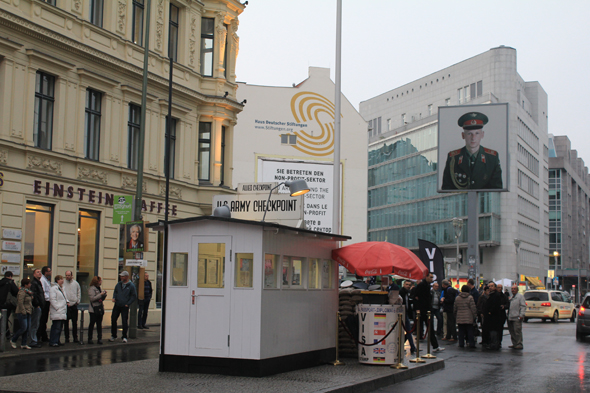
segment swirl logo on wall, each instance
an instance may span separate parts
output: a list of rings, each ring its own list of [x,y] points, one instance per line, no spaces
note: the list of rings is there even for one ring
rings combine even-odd
[[[297,123],[306,123],[309,127],[309,131],[301,129],[293,132],[296,136],[297,142],[292,147],[306,154],[314,156],[327,156],[333,154],[334,148],[334,127],[335,107],[333,103],[325,97],[319,94],[306,91],[294,95],[291,101],[291,107],[292,113]]]

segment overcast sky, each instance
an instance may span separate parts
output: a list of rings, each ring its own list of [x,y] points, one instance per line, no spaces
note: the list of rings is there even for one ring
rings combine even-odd
[[[524,81],[538,81],[549,95],[549,132],[555,135],[567,135],[587,166],[590,166],[590,121],[582,116],[589,114],[590,68],[590,0],[584,0],[371,0],[343,0],[342,47],[342,92],[357,109],[360,102],[501,45],[517,49],[517,69]],[[249,5],[240,17],[240,48],[237,67],[237,80],[251,84],[277,86],[290,86],[307,78],[309,66],[330,68],[334,81],[335,50],[336,0],[249,0]]]

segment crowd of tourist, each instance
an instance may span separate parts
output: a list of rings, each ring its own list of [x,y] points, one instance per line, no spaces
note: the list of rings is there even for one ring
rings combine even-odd
[[[19,288],[14,281],[12,272],[7,271],[0,283],[0,309],[6,309],[8,318],[14,312],[13,333],[7,330],[11,346],[16,349],[20,338],[20,348],[28,350],[41,347],[46,341],[50,347],[60,347],[71,340],[75,343],[79,342],[78,331],[78,307],[81,301],[81,289],[79,283],[74,279],[72,271],[65,271],[65,277],[56,275],[51,283],[51,268],[46,266],[41,269],[35,269],[31,279],[27,278],[22,279]],[[112,298],[113,306],[111,317],[111,336],[109,341],[115,341],[117,337],[119,316],[122,323],[122,342],[127,343],[129,308],[137,299],[137,291],[127,271],[122,271],[119,275],[121,279],[115,287]],[[91,281],[88,290],[88,310],[90,317],[88,329],[88,344],[94,344],[94,332],[96,331],[96,344],[102,344],[102,322],[105,311],[104,304],[107,297],[107,291],[101,289],[102,278],[96,275]],[[140,301],[139,308],[138,329],[149,329],[146,325],[147,314],[152,294],[152,285],[146,272],[144,298]],[[48,321],[52,322],[48,332]]]
[[[449,280],[442,280],[440,289],[437,282],[433,282],[433,274],[429,273],[422,281],[417,284],[409,280],[403,282],[399,294],[407,311],[405,325],[409,327],[416,318],[416,311],[420,310],[422,328],[420,332],[425,332],[427,320],[427,313],[431,312],[431,345],[435,352],[445,350],[438,345],[438,340],[444,341],[450,344],[458,343],[459,347],[475,348],[480,343],[485,350],[499,350],[502,346],[502,341],[504,326],[508,325],[512,343],[509,347],[516,350],[523,350],[522,333],[522,324],[525,316],[526,304],[523,295],[519,293],[518,286],[512,285],[510,294],[501,284],[490,282],[477,289],[472,278],[457,291]],[[406,334],[406,339],[409,343],[412,354],[416,351],[414,340],[411,334]],[[481,337],[481,341],[477,343],[477,337]],[[390,289],[397,285],[393,284]]]

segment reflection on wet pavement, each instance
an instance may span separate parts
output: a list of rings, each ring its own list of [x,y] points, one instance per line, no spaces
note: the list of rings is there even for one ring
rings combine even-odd
[[[151,359],[158,358],[159,350],[159,343],[150,343],[140,346],[136,345],[132,346],[116,346],[101,348],[92,347],[79,351],[67,353],[43,353],[36,356],[27,355],[20,358],[12,358],[0,359],[0,377],[31,373],[89,367],[140,360]]]

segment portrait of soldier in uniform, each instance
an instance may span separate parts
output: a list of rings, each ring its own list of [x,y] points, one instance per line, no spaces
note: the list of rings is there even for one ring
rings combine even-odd
[[[484,127],[488,122],[488,118],[485,114],[478,112],[470,112],[461,116],[458,120],[458,124],[462,129],[462,136],[466,145],[460,149],[449,152],[447,158],[443,175],[442,190],[496,189],[503,189],[501,167],[498,152],[479,145],[484,137]]]

